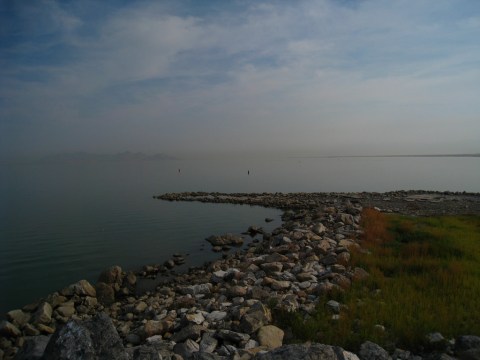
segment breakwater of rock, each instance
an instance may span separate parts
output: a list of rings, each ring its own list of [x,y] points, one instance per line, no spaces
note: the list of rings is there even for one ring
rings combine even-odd
[[[140,271],[128,272],[115,265],[101,273],[95,285],[82,280],[25,307],[7,312],[7,320],[0,322],[0,359],[282,359],[293,359],[362,360],[399,358],[420,360],[418,356],[401,349],[389,353],[375,344],[366,341],[355,355],[335,346],[318,344],[286,345],[288,334],[273,323],[272,308],[296,311],[308,317],[317,306],[328,306],[336,317],[342,305],[331,301],[321,305],[321,296],[335,290],[347,291],[351,284],[370,276],[365,270],[350,265],[350,250],[361,247],[358,237],[361,209],[366,206],[376,207],[382,210],[416,215],[480,213],[480,198],[479,194],[414,192],[394,192],[385,194],[369,193],[341,194],[304,193],[294,194],[242,194],[196,193],[166,194],[157,197],[162,200],[216,202],[269,206],[283,209],[283,225],[269,233],[258,227],[250,227],[245,237],[228,234],[213,234],[208,240],[219,252],[247,241],[247,247],[234,253],[224,253],[222,258],[198,268],[192,268],[180,275],[171,270],[186,260],[179,254],[160,266],[146,266]],[[435,353],[427,355],[445,358],[478,359],[480,354],[480,337],[464,336],[449,342],[439,334],[429,334]],[[144,279],[157,279],[158,286],[146,292],[138,292],[138,286]],[[261,241],[248,241],[256,234],[261,234]]]

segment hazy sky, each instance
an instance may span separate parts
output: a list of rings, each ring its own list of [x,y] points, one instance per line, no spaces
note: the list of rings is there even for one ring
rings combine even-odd
[[[171,154],[221,152],[303,152],[322,155],[343,154],[480,153],[480,0],[395,0],[235,1],[218,0],[126,1],[28,1],[0,0],[0,148],[2,157],[70,151],[113,152],[128,150]]]

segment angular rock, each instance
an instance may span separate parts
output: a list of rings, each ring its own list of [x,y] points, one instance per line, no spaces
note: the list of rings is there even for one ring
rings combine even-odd
[[[0,334],[7,337],[17,337],[21,335],[21,331],[13,324],[7,321],[4,320],[0,322]]]
[[[114,303],[115,301],[115,292],[113,286],[109,284],[102,282],[98,282],[96,285],[96,290],[97,300],[102,304],[108,306]]]
[[[248,334],[252,334],[264,325],[268,325],[272,320],[271,313],[269,309],[262,304],[258,303],[253,306],[242,318],[239,325],[241,331]]]
[[[152,320],[147,320],[144,325],[143,330],[146,338],[151,337],[155,335],[162,335],[170,329],[171,325],[172,324],[168,321],[164,320],[160,321]]]
[[[114,359],[128,360],[129,358],[124,348],[121,340],[110,318],[105,313],[99,313],[93,318],[89,320],[81,322],[76,320],[71,320],[64,326],[58,329],[51,338],[45,350],[45,358],[54,360],[67,359],[73,360],[90,359],[103,359],[107,360]]]
[[[49,341],[51,336],[40,335],[40,336],[27,337],[24,345],[19,351],[16,356],[16,360],[38,360],[42,359],[45,349]]]
[[[174,347],[173,349],[174,353],[180,355],[184,359],[189,359],[192,355],[194,352],[198,352],[199,350],[199,345],[194,341],[190,339],[189,339],[182,343],[177,343]]]
[[[389,360],[390,358],[388,352],[384,349],[378,345],[372,342],[368,341],[366,341],[360,346],[360,350],[358,354],[359,358],[362,360]]]
[[[45,302],[41,303],[43,304],[40,304],[33,316],[32,322],[35,324],[43,324],[47,325],[50,324],[51,320],[52,312],[52,308],[49,303]]]
[[[30,319],[31,315],[19,309],[14,310],[10,311],[7,314],[7,319],[16,325],[21,327],[25,325]]]
[[[197,284],[180,288],[180,292],[185,295],[189,294],[193,296],[200,294],[210,294],[212,285],[209,283],[205,283],[203,284]]]
[[[218,311],[216,310],[206,315],[206,320],[209,322],[217,322],[222,320],[226,318],[227,316],[227,312],[223,311]]]
[[[218,340],[210,333],[206,332],[203,335],[199,345],[199,350],[202,352],[212,353],[216,348],[218,344]]]
[[[259,266],[267,273],[270,273],[277,272],[281,271],[283,267],[283,264],[279,262],[273,262],[269,263],[264,263]]]
[[[239,343],[243,341],[245,342],[249,340],[250,339],[250,335],[242,333],[235,332],[230,330],[222,329],[223,330],[218,330],[216,334],[217,337],[223,340],[226,340],[235,343]]]
[[[208,330],[204,327],[200,325],[193,324],[189,324],[174,334],[171,338],[171,340],[178,343],[186,341],[188,339],[196,340],[200,338],[202,333]]]
[[[270,349],[274,349],[282,346],[284,334],[284,331],[277,327],[273,325],[268,325],[260,328],[257,334],[257,336],[260,346],[264,346]]]
[[[86,280],[81,280],[76,283],[69,286],[61,291],[62,294],[66,296],[74,296],[72,295],[85,296],[96,297],[96,292],[94,287]]]

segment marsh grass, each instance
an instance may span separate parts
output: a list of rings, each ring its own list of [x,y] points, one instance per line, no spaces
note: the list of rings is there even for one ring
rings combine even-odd
[[[349,291],[330,294],[321,299],[316,311],[306,322],[299,313],[275,312],[275,319],[281,326],[290,328],[295,342],[308,340],[339,345],[351,350],[357,350],[360,344],[367,340],[377,342],[387,348],[400,347],[419,351],[424,345],[425,334],[438,331],[448,338],[464,334],[480,335],[480,216],[437,217],[419,218],[383,214],[368,208],[362,214],[364,234],[362,238],[362,247],[370,251],[352,253],[352,265],[362,267],[370,273],[369,279],[353,284]],[[332,320],[332,315],[324,305],[330,298],[346,305],[338,320]]]

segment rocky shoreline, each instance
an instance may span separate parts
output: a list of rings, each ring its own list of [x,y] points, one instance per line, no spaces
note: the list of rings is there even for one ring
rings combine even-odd
[[[331,307],[333,318],[338,315],[341,304],[330,301],[326,304],[319,304],[321,296],[335,289],[348,290],[352,283],[370,276],[364,269],[350,266],[350,249],[362,247],[357,235],[361,233],[360,214],[363,207],[375,207],[382,211],[421,216],[451,214],[480,214],[480,194],[443,192],[400,191],[387,193],[361,193],[231,194],[194,192],[159,195],[154,198],[171,201],[193,201],[258,205],[283,209],[283,225],[268,233],[256,225],[246,229],[246,238],[228,234],[214,234],[208,240],[216,251],[223,251],[247,241],[247,248],[231,253],[224,253],[222,258],[198,268],[190,268],[187,273],[177,274],[170,269],[186,261],[179,253],[161,266],[146,266],[139,272],[126,272],[116,265],[101,273],[95,286],[84,279],[35,303],[7,313],[7,320],[0,322],[0,359],[256,359],[288,359],[369,360],[440,358],[480,359],[480,337],[471,335],[448,341],[437,333],[429,334],[429,342],[435,351],[415,355],[406,350],[396,349],[390,354],[375,344],[366,341],[355,355],[336,346],[319,344],[287,345],[289,338],[288,329],[281,329],[274,325],[271,309],[295,310],[308,317],[318,305]],[[165,279],[156,288],[144,293],[137,292],[138,283],[147,278]],[[252,240],[256,234],[261,234],[263,240]]]

